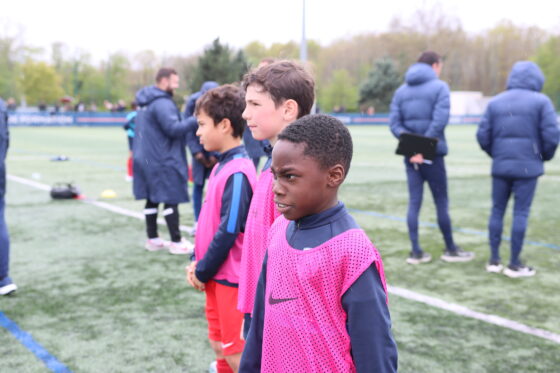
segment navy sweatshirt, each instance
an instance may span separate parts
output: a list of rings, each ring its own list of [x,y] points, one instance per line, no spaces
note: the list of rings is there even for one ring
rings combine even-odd
[[[222,204],[220,214],[221,219],[218,230],[215,234],[213,239],[204,257],[197,262],[195,273],[196,277],[202,282],[207,282],[213,278],[221,266],[227,258],[230,250],[234,243],[239,233],[244,231],[250,204],[253,192],[250,184],[246,176],[243,173],[239,172],[230,176],[226,183],[222,199]],[[235,158],[242,157],[248,158],[243,145],[229,150],[219,155],[218,159],[219,163],[216,173],[217,175],[226,163]],[[224,285],[237,287],[237,284],[233,284],[225,280],[215,280]],[[240,184],[240,188],[234,188],[234,180],[241,180]]]
[[[351,341],[351,353],[358,373],[363,372],[372,372],[381,373],[397,371],[397,347],[391,332],[391,321],[386,299],[386,295],[377,270],[373,263],[342,296],[342,306],[347,315],[347,328]],[[305,217],[297,221],[291,221],[287,227],[286,237],[290,246],[301,251],[306,247],[315,247],[350,229],[360,228],[340,201],[336,206],[318,214]],[[266,255],[258,284],[252,321],[242,358],[239,372],[245,373],[252,372],[261,372],[262,344],[264,321],[265,295],[267,260]]]

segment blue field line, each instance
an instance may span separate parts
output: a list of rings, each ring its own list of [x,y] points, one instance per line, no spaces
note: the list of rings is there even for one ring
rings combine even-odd
[[[4,328],[8,331],[25,347],[30,351],[47,366],[47,368],[56,373],[72,373],[70,369],[60,362],[43,347],[33,339],[33,337],[27,332],[19,328],[17,324],[8,318],[4,313],[0,311],[0,326]]]
[[[403,217],[393,216],[373,211],[362,210],[356,209],[348,209],[350,212],[362,214],[395,221],[402,222],[406,223],[407,219]],[[454,227],[453,230],[454,231],[467,234],[488,237],[488,231],[482,231],[466,228],[460,228]],[[537,241],[525,240],[525,244],[542,247],[550,248],[556,250],[560,250],[560,246],[554,244],[538,242]],[[432,228],[439,228],[438,224],[426,222],[419,222],[420,226]],[[510,237],[502,236],[503,241],[511,241]]]
[[[100,168],[108,169],[116,171],[122,171],[126,170],[124,166],[116,166],[105,163],[98,162],[76,158],[74,157],[70,157],[69,162],[75,162]],[[26,154],[44,157],[49,158],[55,157],[61,154],[52,154],[39,152],[20,149],[10,149],[10,152],[14,152],[22,154]],[[69,161],[61,161],[63,163]]]

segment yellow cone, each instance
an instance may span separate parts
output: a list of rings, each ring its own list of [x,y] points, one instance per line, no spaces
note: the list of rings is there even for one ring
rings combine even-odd
[[[108,189],[106,190],[104,190],[101,194],[101,198],[116,198],[117,196],[117,195],[114,190]]]

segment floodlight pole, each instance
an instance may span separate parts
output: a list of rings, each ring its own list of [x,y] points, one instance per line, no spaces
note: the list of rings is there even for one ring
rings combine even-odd
[[[307,61],[307,46],[305,28],[305,0],[302,0],[302,37],[300,47],[300,59],[303,64]]]

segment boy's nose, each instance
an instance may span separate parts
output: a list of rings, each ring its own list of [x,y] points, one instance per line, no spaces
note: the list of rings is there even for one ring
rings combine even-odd
[[[273,185],[272,192],[273,190],[274,195],[283,195],[284,193],[283,189],[280,184],[278,180],[274,180]]]
[[[249,118],[249,114],[247,109],[246,107],[242,113],[242,117],[243,119],[248,120]]]

